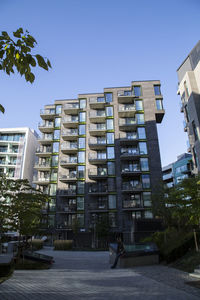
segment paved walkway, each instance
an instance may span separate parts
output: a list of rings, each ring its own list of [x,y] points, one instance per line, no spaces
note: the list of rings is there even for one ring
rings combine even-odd
[[[7,300],[69,300],[78,299],[113,300],[136,299],[145,300],[196,300],[200,299],[200,290],[185,284],[184,282],[194,280],[189,278],[188,274],[174,269],[163,266],[153,266],[137,267],[130,269],[110,269],[108,261],[108,252],[73,252],[55,251],[47,248],[40,252],[54,256],[55,262],[53,266],[50,270],[33,271],[15,271],[13,277],[0,285],[0,300]]]

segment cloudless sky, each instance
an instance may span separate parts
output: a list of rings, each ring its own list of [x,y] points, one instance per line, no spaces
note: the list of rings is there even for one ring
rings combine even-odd
[[[166,1],[156,0],[70,0],[0,0],[0,31],[4,30],[10,33],[20,27],[29,30],[30,34],[34,36],[38,43],[33,53],[48,57],[54,67],[48,72],[41,69],[34,70],[36,81],[31,85],[17,74],[9,76],[0,72],[0,102],[6,109],[5,115],[0,114],[0,127],[29,127],[35,129],[38,133],[38,124],[40,120],[40,110],[47,104],[53,103],[57,99],[64,99],[77,98],[78,93],[97,92],[102,92],[104,87],[127,86],[134,80],[152,80],[157,79],[161,80],[161,88],[164,99],[165,116],[162,123],[158,125],[158,129],[161,158],[163,166],[176,160],[176,156],[187,151],[187,135],[183,130],[183,116],[180,112],[180,98],[176,94],[178,81],[176,71],[200,38],[200,0],[170,0]]]

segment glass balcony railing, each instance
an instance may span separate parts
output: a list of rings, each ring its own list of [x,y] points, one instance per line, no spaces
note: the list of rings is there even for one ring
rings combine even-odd
[[[133,95],[132,91],[127,91],[122,90],[118,91],[117,95],[118,93],[118,97],[123,96],[132,96]]]
[[[99,153],[101,154],[95,153],[89,153],[88,157],[90,161],[91,160],[106,160],[107,158],[107,157],[106,153]]]
[[[106,115],[105,111],[100,111],[96,110],[98,111],[90,111],[89,116],[91,118],[97,118],[106,117]]]
[[[38,123],[38,127],[47,128],[54,128],[54,126],[53,122],[51,123],[40,123],[42,122]]]
[[[119,126],[127,126],[136,125],[137,123],[136,119],[129,120],[125,119],[121,119],[120,117],[119,122]]]
[[[89,169],[88,174],[90,176],[107,176],[108,172],[107,174],[107,169],[100,169],[102,170],[96,169]]]
[[[142,189],[142,184],[140,183],[134,182],[136,183],[131,184],[133,183],[123,183],[122,186],[122,190],[127,191],[139,189]]]
[[[54,115],[55,114],[55,110],[53,109],[41,109],[40,111],[40,115]]]
[[[64,104],[64,110],[68,110],[79,109],[79,103],[66,103],[68,104]]]
[[[127,111],[135,111],[136,109],[135,105],[131,104],[129,105],[119,105],[119,109],[118,107],[119,111],[124,111],[122,112]]]
[[[74,118],[70,117],[64,117],[63,119],[63,123],[78,123],[79,121],[79,120],[78,116]]]
[[[142,206],[141,201],[139,200],[124,200],[123,203],[123,208],[141,208]]]
[[[71,130],[64,130],[66,129],[62,130],[62,136],[77,136],[78,134],[78,130],[77,129]]]
[[[99,139],[99,140],[95,138],[90,138],[89,141],[89,145],[106,145],[106,139]]]
[[[106,124],[90,124],[89,130],[92,131],[97,131],[106,130]]]
[[[76,143],[64,143],[62,144],[61,145],[61,150],[74,150],[78,149],[78,144]]]
[[[89,100],[90,105],[91,104],[104,103],[105,103],[105,98],[103,97],[90,97]]]

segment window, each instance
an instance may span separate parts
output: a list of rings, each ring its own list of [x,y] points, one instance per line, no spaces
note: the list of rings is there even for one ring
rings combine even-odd
[[[60,130],[54,130],[54,140],[56,140],[60,138]]]
[[[144,124],[144,114],[136,114],[137,124]]]
[[[59,151],[59,142],[54,142],[53,145],[53,153],[58,153]]]
[[[138,127],[137,130],[139,139],[146,139],[146,137],[145,128],[143,127]]]
[[[116,195],[108,195],[108,201],[109,209],[116,209]]]
[[[198,164],[198,163],[196,151],[195,147],[193,147],[193,153],[195,165],[196,168]]]
[[[113,162],[109,162],[107,163],[108,171],[108,175],[115,175],[115,163]]]
[[[85,151],[81,151],[79,152],[78,153],[78,163],[85,163]]]
[[[192,126],[195,139],[196,142],[198,139],[198,134],[195,122],[193,120],[192,122]]]
[[[134,91],[134,95],[137,97],[141,96],[141,87],[139,86],[134,86],[133,89]]]
[[[77,219],[78,223],[80,226],[81,227],[85,226],[84,225],[84,214],[77,214]]]
[[[142,172],[143,171],[149,171],[148,158],[140,158],[140,163]]]
[[[85,122],[86,120],[86,112],[80,112],[79,115],[79,122]]]
[[[157,95],[161,95],[160,86],[161,85],[154,85],[154,94]]]
[[[86,99],[80,99],[79,101],[80,105],[79,103],[80,109],[82,109],[86,108]]]
[[[62,110],[62,105],[56,105],[56,114],[60,114]]]
[[[52,158],[52,166],[55,167],[53,166],[58,166],[58,155],[53,155]]]
[[[98,111],[94,111],[91,113],[96,113],[96,116],[102,117],[100,116],[105,116],[105,110],[96,110]]]
[[[106,134],[107,138],[107,144],[114,144],[114,133],[110,132],[109,132]]]
[[[79,138],[79,148],[83,148],[81,149],[85,148],[85,138]]]
[[[77,193],[80,194],[84,194],[84,192],[85,182],[83,181],[78,181],[77,184]]]
[[[101,102],[105,102],[105,101],[104,97],[97,97],[97,101],[98,103]]]
[[[116,213],[109,213],[109,221],[110,227],[116,227]]]
[[[191,121],[190,120],[189,116],[188,111],[187,105],[185,105],[185,114],[187,122]]]
[[[139,142],[139,146],[140,154],[142,155],[146,155],[147,153],[147,147],[146,142]]]
[[[108,106],[107,108],[106,106],[106,116],[109,117],[113,117],[113,107],[112,106]]]
[[[185,94],[187,99],[189,98],[189,93],[186,81],[184,83]]]
[[[163,110],[163,104],[161,99],[156,99],[156,106],[157,110]]]
[[[51,174],[51,181],[57,181],[57,169],[52,169]]]
[[[151,207],[151,203],[152,205],[151,200],[151,192],[143,192],[143,201],[144,207]]]
[[[56,194],[56,184],[50,184],[50,193],[49,191],[50,195],[51,196],[55,196]]]
[[[78,178],[85,178],[85,166],[78,166]]]
[[[112,93],[105,93],[105,99],[107,103],[113,102],[112,101]]]
[[[144,211],[144,218],[148,218],[149,219],[153,218],[153,215],[151,211],[147,210],[148,211]]]
[[[86,129],[86,125],[79,125],[79,135],[85,135]]]
[[[54,126],[56,127],[60,127],[61,119],[62,118],[55,118],[55,121]]]
[[[135,132],[126,132],[126,138],[132,140],[133,139],[137,139],[137,133]]]
[[[77,210],[84,210],[84,197],[77,197]]]
[[[106,159],[106,152],[99,150],[97,152],[97,158],[100,159]]]
[[[115,157],[114,147],[107,147],[107,158],[110,159],[114,159]]]
[[[143,188],[146,188],[144,189],[149,188],[150,188],[150,176],[146,174],[143,174],[142,177],[142,182]]]
[[[136,100],[135,103],[137,112],[139,110],[143,110],[143,104],[142,100]]]
[[[113,120],[114,119],[107,119],[106,122],[107,126],[107,130],[113,130],[114,129]]]

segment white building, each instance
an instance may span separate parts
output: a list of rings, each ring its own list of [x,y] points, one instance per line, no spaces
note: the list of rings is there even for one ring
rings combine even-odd
[[[36,132],[32,130],[27,127],[20,128],[0,128],[0,175],[5,174],[7,178],[18,179],[28,179],[31,185],[32,184],[33,176],[36,150],[38,146],[38,142],[37,140],[38,136]]]

